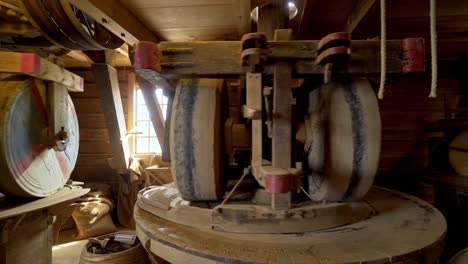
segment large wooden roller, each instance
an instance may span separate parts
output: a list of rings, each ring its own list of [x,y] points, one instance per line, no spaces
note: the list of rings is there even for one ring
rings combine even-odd
[[[224,113],[222,98],[224,81],[216,79],[189,79],[180,81],[175,93],[172,110],[170,138],[172,174],[182,198],[191,201],[198,201],[217,200],[224,194],[226,181],[222,178],[222,167],[223,161],[222,157]]]
[[[20,80],[0,80],[0,192],[10,195],[29,197],[44,197],[53,194],[67,182],[74,167],[77,158],[79,138],[77,117],[71,99],[67,94],[65,102],[68,142],[65,151],[59,151],[51,147],[47,137],[47,130],[53,118],[50,114],[51,107],[44,82],[36,79],[24,79]]]
[[[381,129],[379,109],[376,96],[369,83],[365,78],[336,81],[323,86],[310,92],[309,108],[312,143],[308,153],[308,164],[311,171],[308,178],[310,196],[317,201],[346,201],[357,200],[363,197],[371,187],[378,165],[380,150]]]

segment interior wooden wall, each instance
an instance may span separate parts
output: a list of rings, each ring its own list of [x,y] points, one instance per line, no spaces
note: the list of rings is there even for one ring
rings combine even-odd
[[[78,118],[80,133],[80,140],[79,153],[77,163],[72,175],[73,180],[89,182],[94,181],[117,182],[117,173],[108,166],[107,159],[112,157],[112,150],[100,102],[96,90],[97,89],[92,72],[88,70],[79,71],[76,69],[75,73],[83,77],[85,81],[84,93],[72,93],[70,94],[74,103]],[[128,110],[127,98],[128,90],[128,71],[119,69],[118,74],[121,98],[124,112],[127,116]]]
[[[427,158],[428,154],[427,141],[427,134],[424,129],[434,122],[445,118],[446,111],[462,89],[460,80],[455,78],[447,78],[439,79],[438,86],[439,91],[437,99],[428,98],[431,80],[429,76],[420,76],[401,79],[392,81],[386,88],[385,98],[379,102],[382,124],[382,146],[381,157],[379,167],[379,171],[403,171],[408,169],[423,168],[427,166]]]

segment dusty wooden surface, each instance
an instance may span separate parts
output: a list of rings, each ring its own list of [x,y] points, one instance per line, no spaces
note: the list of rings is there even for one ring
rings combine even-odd
[[[323,231],[305,233],[300,235],[294,234],[287,235],[283,234],[273,235],[234,234],[225,232],[204,231],[200,229],[183,226],[159,218],[136,207],[134,214],[137,225],[137,233],[143,244],[153,252],[173,263],[183,263],[189,259],[193,263],[322,263],[326,261],[330,263],[391,263],[410,259],[420,263],[434,263],[441,251],[441,244],[446,231],[446,223],[444,217],[435,208],[423,201],[412,196],[378,187],[374,187],[363,200],[378,211],[377,215],[357,223]]]
[[[271,208],[271,201],[263,205],[257,201],[253,202],[245,201],[222,205],[217,203],[202,204],[191,204],[181,199],[175,187],[171,185],[153,186],[141,192],[137,203],[142,209],[155,215],[175,223],[207,230],[217,230],[235,233],[297,233],[327,229],[357,222],[372,216],[376,213],[373,209],[365,203],[360,202],[350,203],[338,203],[318,204],[307,201],[284,210],[275,210]]]

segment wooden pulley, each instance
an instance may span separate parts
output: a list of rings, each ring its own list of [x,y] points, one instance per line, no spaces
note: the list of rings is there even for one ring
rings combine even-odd
[[[20,80],[0,80],[0,174],[0,192],[9,195],[28,197],[44,197],[53,194],[67,182],[77,160],[79,139],[77,118],[72,101],[68,94],[62,94],[62,100],[54,103],[55,99],[47,92],[54,87],[47,88],[45,83],[41,80],[29,78]],[[56,118],[54,113],[62,113],[61,118]],[[60,97],[58,93],[54,93],[56,97]],[[60,130],[64,133],[55,133]]]
[[[62,48],[73,50],[95,50],[114,49],[120,47],[124,41],[98,23],[85,13],[72,4],[67,0],[20,0],[21,9],[29,20],[41,33],[45,37],[52,43]]]

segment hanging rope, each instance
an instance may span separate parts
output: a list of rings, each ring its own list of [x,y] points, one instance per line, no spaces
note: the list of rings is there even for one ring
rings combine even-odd
[[[220,205],[224,205],[226,203],[237,188],[239,185],[247,175],[251,173],[251,171],[252,167],[250,166],[246,168],[244,168],[243,173],[243,174],[232,189],[227,195]]]
[[[386,78],[386,18],[385,20],[386,14],[386,7],[385,0],[380,0],[380,7],[381,29],[381,49],[380,53],[381,57],[381,70],[380,85],[378,93],[378,97],[379,99],[383,99],[384,95]]]
[[[431,82],[431,90],[429,96],[429,98],[433,98],[437,97],[438,70],[437,57],[437,41],[436,18],[436,0],[430,0],[430,26],[431,48],[431,73],[432,77]]]

